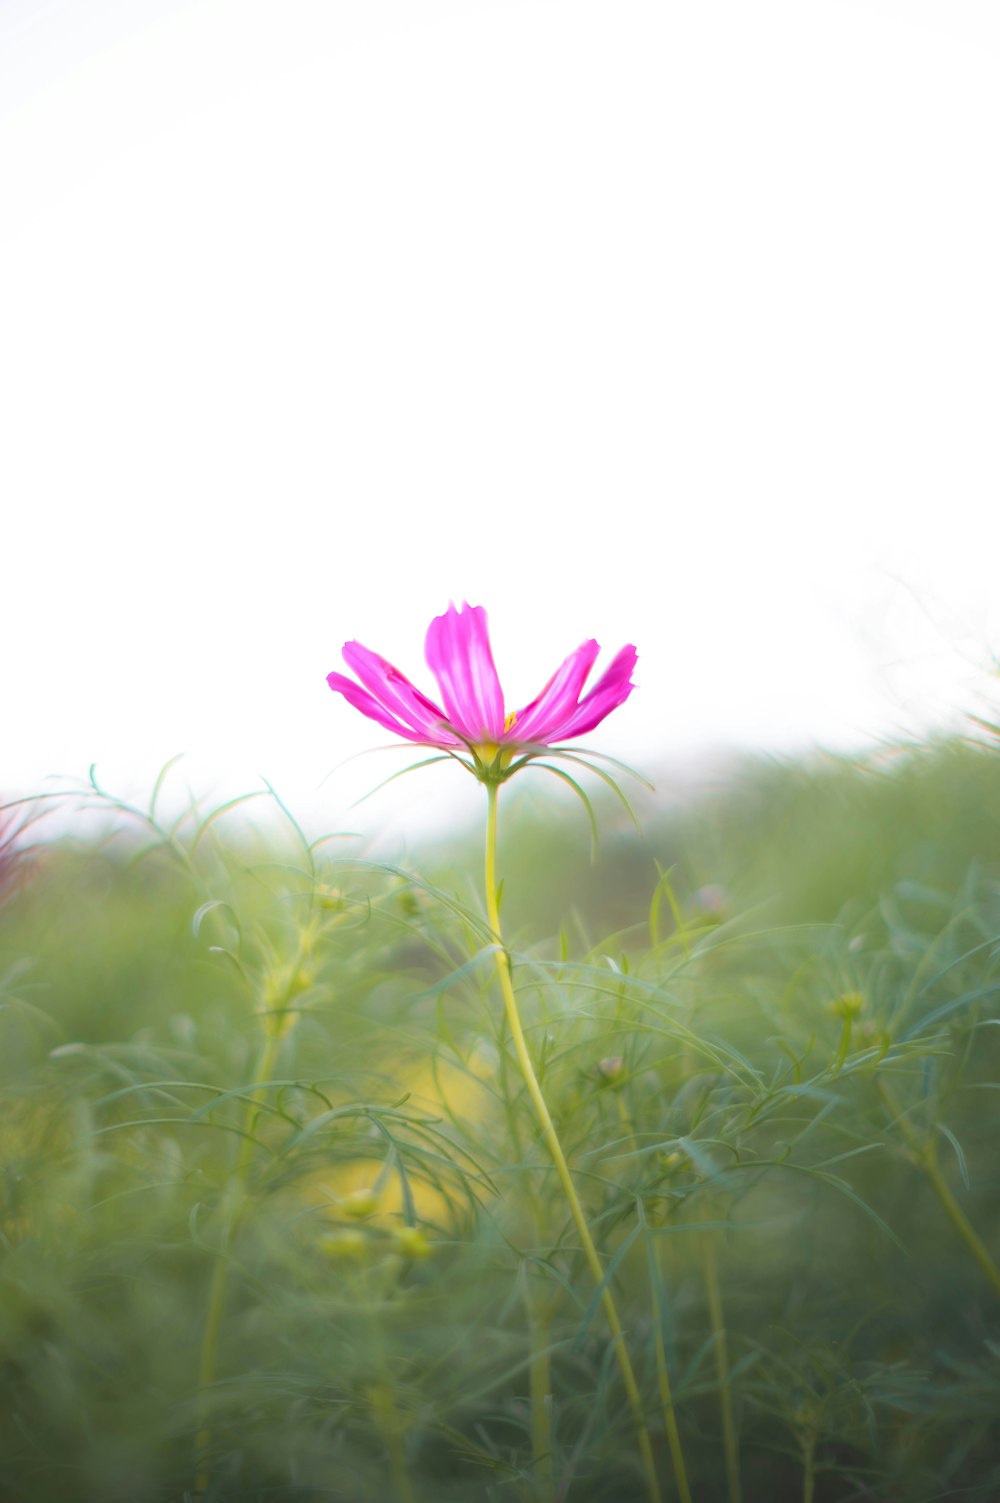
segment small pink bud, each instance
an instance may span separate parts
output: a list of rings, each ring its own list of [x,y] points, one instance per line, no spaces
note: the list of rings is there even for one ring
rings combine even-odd
[[[620,1056],[608,1056],[599,1061],[595,1067],[595,1073],[601,1085],[617,1086],[623,1084],[626,1077],[626,1071],[624,1059]]]

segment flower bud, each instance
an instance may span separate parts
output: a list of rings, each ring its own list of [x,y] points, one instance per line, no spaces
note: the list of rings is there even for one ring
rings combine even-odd
[[[407,1258],[414,1260],[422,1260],[428,1258],[432,1252],[432,1246],[423,1232],[420,1228],[404,1225],[393,1230],[393,1238],[397,1251]]]
[[[710,883],[698,889],[691,898],[691,907],[697,915],[705,919],[721,921],[728,916],[731,905],[728,893],[720,884]]]
[[[325,883],[317,883],[314,894],[317,905],[323,910],[336,912],[342,910],[345,906],[345,898],[341,889]]]
[[[829,1004],[829,1010],[835,1015],[844,1019],[852,1019],[858,1016],[865,1006],[865,998],[862,993],[854,991],[844,993]]]
[[[332,1232],[323,1238],[322,1249],[331,1260],[345,1262],[361,1262],[366,1254],[369,1240],[359,1228],[347,1228],[336,1232]]]
[[[340,1210],[346,1215],[352,1218],[361,1219],[368,1217],[376,1212],[380,1203],[380,1197],[377,1191],[371,1187],[363,1187],[350,1192],[343,1196],[340,1200]]]
[[[594,1073],[598,1081],[599,1085],[617,1088],[623,1085],[627,1078],[627,1074],[624,1059],[620,1056],[610,1056],[599,1060],[594,1069]]]

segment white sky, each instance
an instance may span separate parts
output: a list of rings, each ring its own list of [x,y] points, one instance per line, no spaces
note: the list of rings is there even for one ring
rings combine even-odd
[[[3,675],[0,788],[34,790],[48,774],[83,774],[92,760],[116,786],[141,786],[174,751],[186,750],[194,785],[236,790],[263,772],[304,812],[340,821],[346,801],[402,762],[367,759],[317,785],[342,758],[388,738],[325,688],[343,640],[356,636],[431,687],[421,652],[426,623],[453,598],[486,605],[510,705],[525,702],[583,637],[640,648],[640,691],[588,741],[647,765],[721,744],[856,747],[978,706],[982,667],[1000,643],[997,573],[1000,536],[1000,9],[993,0],[705,0],[32,0],[0,0],[0,448]],[[451,768],[349,817],[379,823],[416,798],[435,816],[457,807]]]

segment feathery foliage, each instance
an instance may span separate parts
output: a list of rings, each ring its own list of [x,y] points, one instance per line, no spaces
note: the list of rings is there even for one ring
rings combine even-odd
[[[102,839],[54,842],[17,861],[6,844],[0,926],[0,1498],[11,1503],[176,1503],[186,1500],[615,1503],[645,1496],[627,1403],[597,1298],[516,1065],[495,988],[494,944],[470,864],[429,858],[426,876],[359,860],[334,840],[310,841],[280,805],[281,825],[256,834],[244,803],[162,824],[154,808],[124,810],[95,783],[89,796],[117,816]],[[1000,760],[987,749],[948,745],[879,763],[746,767],[722,788],[637,833],[595,800],[604,849],[587,865],[587,820],[513,814],[501,838],[504,926],[530,1049],[618,1303],[666,1495],[697,1499],[986,1503],[1000,1492],[1000,1210],[996,1142],[1000,1096]]]

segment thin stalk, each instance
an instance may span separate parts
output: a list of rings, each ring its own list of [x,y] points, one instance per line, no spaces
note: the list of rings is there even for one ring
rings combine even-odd
[[[954,1228],[996,1293],[1000,1296],[1000,1270],[954,1195],[937,1161],[935,1144],[932,1137],[922,1138],[902,1111],[889,1088],[883,1081],[877,1081],[878,1089],[896,1125],[898,1125],[913,1153],[915,1160],[924,1171]]]
[[[741,1503],[741,1486],[738,1445],[735,1427],[726,1330],[724,1323],[714,1241],[710,1233],[703,1238],[703,1265],[710,1318],[714,1337],[716,1366],[719,1388],[723,1441],[729,1503]]]
[[[369,1395],[372,1409],[386,1445],[393,1484],[398,1503],[416,1503],[416,1496],[406,1464],[403,1442],[403,1434],[389,1381],[385,1379],[371,1390]]]
[[[638,1153],[638,1146],[635,1136],[634,1125],[619,1089],[614,1089],[615,1100],[618,1116],[625,1132],[625,1139],[630,1153],[634,1155]]]
[[[203,1498],[209,1486],[211,1471],[208,1455],[211,1442],[211,1432],[206,1415],[208,1390],[216,1376],[219,1336],[227,1298],[230,1266],[229,1250],[243,1212],[243,1193],[254,1147],[252,1139],[259,1111],[252,1099],[245,1104],[243,1138],[234,1174],[227,1197],[229,1202],[222,1240],[210,1283],[198,1373],[198,1389],[201,1417],[196,1442],[197,1469],[194,1484],[195,1499]],[[248,1094],[252,1098],[255,1089],[271,1076],[281,1040],[281,1033],[270,1030],[261,1051]]]
[[[661,1288],[660,1239],[656,1239],[651,1269],[653,1276],[651,1280],[655,1335],[655,1351],[659,1391],[664,1415],[664,1420],[680,1503],[692,1503],[676,1416],[667,1360],[664,1336],[664,1314],[660,1293]]]
[[[665,1282],[662,1276],[663,1239],[653,1239],[650,1269],[655,1332],[654,1343],[658,1384],[670,1454],[680,1503],[692,1503],[669,1374],[664,1334],[664,1312],[662,1298]],[[624,1101],[621,1089],[615,1088],[615,1098],[618,1115],[632,1153],[639,1152],[634,1124]]]
[[[377,1380],[367,1389],[371,1411],[385,1446],[396,1503],[417,1503],[416,1494],[407,1464],[405,1450],[405,1426],[401,1421],[394,1394],[392,1375],[387,1354],[383,1328],[377,1308],[378,1289],[373,1287],[371,1267],[365,1265],[354,1287],[359,1306],[364,1311],[369,1350],[373,1354]]]
[[[842,1021],[841,1032],[837,1050],[832,1069],[834,1075],[838,1074],[846,1061],[851,1045],[853,1032],[853,1018],[849,1015],[845,1015]]]
[[[941,1203],[953,1226],[968,1248],[996,1293],[1000,1296],[1000,1270],[959,1204],[936,1161],[933,1148],[929,1145],[922,1160],[923,1167]]]
[[[525,1308],[527,1316],[530,1350],[529,1385],[532,1459],[537,1494],[547,1502],[556,1498],[553,1489],[551,1393],[550,1375],[551,1367],[548,1337],[552,1306],[550,1302],[532,1297],[528,1273],[525,1269]],[[508,1055],[501,1049],[498,1073],[509,1133],[514,1146],[516,1163],[525,1163],[525,1156],[518,1117],[507,1084]],[[526,1191],[536,1247],[542,1241],[543,1216],[535,1190],[529,1177],[526,1182]]]
[[[531,1363],[529,1372],[532,1462],[537,1496],[546,1503],[554,1503],[551,1416],[550,1355],[548,1323],[542,1302],[534,1300],[526,1286],[526,1296],[531,1344]]]
[[[810,1430],[803,1441],[803,1482],[802,1503],[813,1503],[815,1487],[815,1454],[817,1439],[816,1430]]]
[[[496,967],[515,1051],[523,1078],[593,1278],[601,1290],[601,1303],[615,1348],[625,1390],[633,1414],[639,1450],[652,1503],[661,1503],[652,1446],[643,1411],[642,1402],[610,1284],[604,1282],[604,1269],[592,1236],[557,1133],[536,1075],[526,1041],[513,986],[509,956],[503,946],[497,898],[496,873],[497,785],[487,783],[488,811],[485,859],[485,897],[489,924],[497,944]]]

